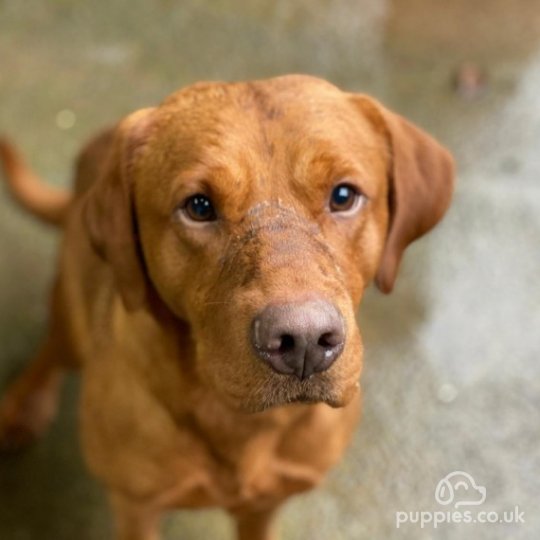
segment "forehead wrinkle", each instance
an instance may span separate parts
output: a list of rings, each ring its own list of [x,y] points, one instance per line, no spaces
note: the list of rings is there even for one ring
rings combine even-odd
[[[304,193],[308,195],[317,196],[316,190],[330,187],[340,181],[349,178],[357,180],[362,190],[369,197],[375,195],[378,190],[374,180],[379,178],[381,171],[379,164],[381,157],[379,149],[371,145],[354,142],[345,145],[339,145],[334,141],[322,141],[312,141],[310,145],[298,145],[291,157],[291,165],[295,168],[291,176],[296,194]]]
[[[366,169],[361,160],[357,158],[350,144],[340,132],[336,133],[334,138],[332,133],[318,133],[324,131],[316,118],[312,118],[313,115],[308,114],[301,125],[296,117],[291,118],[287,115],[284,122],[272,123],[264,128],[268,142],[274,146],[271,160],[272,172],[272,181],[271,190],[274,200],[280,196],[285,199],[289,199],[290,203],[298,202],[298,196],[305,195],[309,198],[319,196],[312,191],[321,185],[326,186],[333,180],[332,176],[367,176]]]
[[[249,91],[248,96],[249,96],[248,101],[251,101],[260,118],[264,120],[273,120],[278,119],[282,116],[283,111],[279,103],[275,98],[273,93],[269,92],[262,86],[256,82],[249,82],[245,85]]]
[[[267,175],[268,166],[262,168],[259,153],[260,144],[252,128],[250,133],[245,130],[235,126],[224,136],[210,144],[205,144],[204,139],[200,141],[194,140],[188,156],[173,155],[170,159],[173,163],[168,163],[167,167],[172,170],[176,169],[176,190],[182,190],[182,186],[191,181],[195,185],[199,183],[207,186],[229,201],[228,208],[233,209],[244,207],[244,200],[256,198],[260,185],[259,178]],[[246,135],[250,135],[246,143]]]
[[[252,201],[260,200],[266,197],[271,198],[275,182],[273,157],[274,153],[274,143],[265,123],[256,107],[239,114],[243,121],[239,124],[237,120],[238,115],[233,116],[233,122],[227,136],[223,138],[221,147],[216,148],[212,154],[212,158],[229,170],[233,169],[232,174],[236,180],[235,185],[239,188],[241,184]]]

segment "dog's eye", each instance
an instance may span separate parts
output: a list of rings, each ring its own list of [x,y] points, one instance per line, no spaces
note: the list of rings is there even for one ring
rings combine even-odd
[[[211,201],[207,196],[201,194],[197,194],[190,197],[185,201],[184,210],[186,216],[190,219],[197,222],[212,221],[216,220],[216,214]]]
[[[352,212],[357,208],[361,198],[360,193],[353,187],[347,184],[338,184],[332,191],[329,204],[331,212]]]

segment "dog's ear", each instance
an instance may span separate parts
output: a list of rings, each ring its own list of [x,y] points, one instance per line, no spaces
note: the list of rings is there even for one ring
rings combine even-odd
[[[390,111],[373,99],[362,95],[357,95],[352,98],[387,141],[390,162],[388,169],[388,199],[390,218],[386,241],[375,280],[377,287],[386,294],[392,291],[402,256],[404,251],[409,244],[427,232],[439,222],[449,206],[453,190],[454,180],[454,162],[449,152],[427,134],[400,116]]]
[[[119,292],[127,309],[134,310],[143,307],[147,299],[148,284],[139,242],[133,199],[133,176],[134,162],[146,141],[150,130],[152,109],[143,109],[132,114],[118,124],[114,130],[111,146],[107,153],[102,171],[86,195],[83,211],[83,219],[89,234],[90,242],[98,254],[111,265]]]

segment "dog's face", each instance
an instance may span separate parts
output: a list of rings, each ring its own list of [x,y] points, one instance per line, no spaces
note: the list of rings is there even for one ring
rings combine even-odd
[[[407,244],[435,225],[448,205],[452,186],[452,165],[448,154],[426,135],[368,98],[346,94],[323,81],[306,77],[287,77],[254,83],[195,85],[172,96],[159,107],[135,113],[119,126],[108,170],[89,193],[86,213],[92,239],[114,268],[126,306],[131,310],[145,305],[149,290],[154,291],[174,314],[189,324],[196,347],[196,366],[198,375],[233,405],[253,411],[294,401],[325,402],[333,406],[344,406],[356,392],[361,368],[362,346],[354,314],[366,286],[376,277],[379,287],[386,292],[392,288],[401,255]]]

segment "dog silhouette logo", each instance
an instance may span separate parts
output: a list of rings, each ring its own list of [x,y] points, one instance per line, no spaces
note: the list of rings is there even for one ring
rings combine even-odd
[[[486,500],[486,488],[482,486],[477,485],[474,479],[469,473],[462,471],[455,471],[450,473],[438,482],[435,492],[435,498],[438,503],[445,506],[453,503],[456,508],[463,506],[475,506],[480,505]]]

